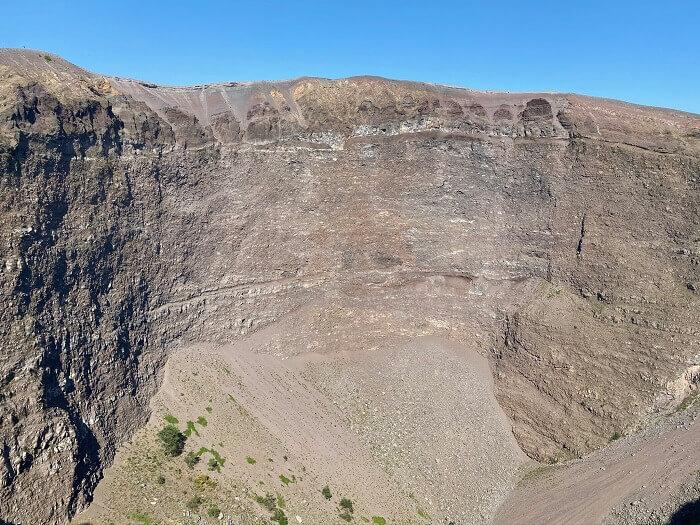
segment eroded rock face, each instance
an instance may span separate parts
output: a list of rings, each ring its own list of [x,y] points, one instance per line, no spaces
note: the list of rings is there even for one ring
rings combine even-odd
[[[126,100],[121,103],[122,116],[134,115],[126,122],[115,115],[112,104],[99,91],[101,87],[86,82],[84,91],[65,96],[54,91],[53,86],[1,66],[2,78],[2,136],[1,157],[2,247],[2,379],[2,494],[1,515],[8,521],[20,523],[61,521],[82,503],[99,476],[95,466],[111,459],[115,442],[135,429],[145,414],[144,408],[163,357],[151,351],[145,314],[159,273],[157,258],[158,233],[146,225],[158,223],[158,176],[154,165],[124,163],[119,159],[126,151],[164,147],[158,140],[158,118],[138,105],[132,109]],[[124,260],[142,261],[137,271]]]
[[[455,300],[455,311],[469,311],[474,332],[457,334],[490,356],[498,400],[512,421],[517,442],[532,458],[572,458],[605,444],[613,432],[629,432],[646,423],[651,415],[680,403],[670,385],[698,362],[700,330],[699,297],[691,285],[700,281],[700,116],[569,95],[480,93],[453,88],[364,77],[334,81],[317,79],[172,88],[92,75],[55,57],[3,49],[0,53],[0,288],[1,402],[0,518],[11,523],[61,523],[85,503],[116,447],[143,423],[169,349],[183,341],[228,342],[279,319],[321,291],[320,283],[350,278],[354,287],[428,274],[471,284],[474,295]]]

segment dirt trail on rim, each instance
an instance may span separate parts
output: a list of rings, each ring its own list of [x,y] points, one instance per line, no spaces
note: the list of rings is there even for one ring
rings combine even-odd
[[[495,525],[518,524],[558,524],[637,523],[661,523],[666,521],[653,521],[654,513],[679,494],[684,486],[696,484],[700,468],[700,418],[697,413],[681,414],[642,433],[624,438],[584,458],[559,468],[541,468],[524,481],[499,511],[494,521]]]

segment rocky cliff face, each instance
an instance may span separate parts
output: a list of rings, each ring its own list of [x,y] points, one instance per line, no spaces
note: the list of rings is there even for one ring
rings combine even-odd
[[[61,523],[85,504],[116,448],[144,422],[170,348],[189,341],[228,342],[271,324],[337,285],[351,295],[438,278],[456,291],[440,306],[405,305],[407,314],[425,320],[439,310],[446,322],[421,325],[422,332],[469,342],[490,359],[498,401],[512,421],[514,435],[525,452],[539,460],[577,457],[605,444],[615,432],[630,433],[679,403],[697,384],[700,342],[700,116],[572,95],[484,93],[446,87],[365,77],[333,81],[318,79],[172,88],[94,75],[51,55],[0,49],[0,354],[1,518],[9,523]]]

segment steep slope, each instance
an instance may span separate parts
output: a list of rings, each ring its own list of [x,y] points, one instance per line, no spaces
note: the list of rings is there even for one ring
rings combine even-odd
[[[141,104],[132,109],[125,100],[122,109],[132,117],[127,125],[112,112],[109,85],[86,75],[57,59],[2,51],[0,62],[0,139],[2,271],[0,275],[2,343],[2,491],[0,517],[11,523],[61,522],[84,503],[99,477],[99,466],[112,459],[115,444],[137,428],[146,416],[146,403],[157,386],[154,378],[164,361],[162,352],[151,352],[147,340],[149,330],[145,314],[160,271],[156,255],[158,234],[145,225],[158,223],[158,177],[150,161],[125,160],[126,152],[137,148],[163,148],[157,137],[159,120]],[[156,127],[154,133],[141,129],[132,121],[137,118]]]
[[[321,355],[334,364],[345,354],[406,349],[418,337],[437,337],[490,361],[495,398],[510,419],[517,444],[532,458],[552,461],[577,457],[606,444],[614,433],[631,433],[677,405],[697,386],[700,330],[700,116],[572,95],[489,93],[368,77],[339,80],[311,79],[174,88],[94,75],[51,55],[26,51],[0,50],[0,202],[2,250],[0,333],[2,349],[2,487],[0,517],[11,523],[60,523],[85,504],[116,448],[145,423],[170,350],[203,343],[230,345],[288,319],[276,358]],[[335,402],[348,385],[305,364],[307,380]],[[473,516],[447,502],[435,506],[441,517]],[[464,412],[454,416],[468,427],[476,423]],[[399,487],[411,490],[398,468]],[[374,400],[372,388],[358,399]]]

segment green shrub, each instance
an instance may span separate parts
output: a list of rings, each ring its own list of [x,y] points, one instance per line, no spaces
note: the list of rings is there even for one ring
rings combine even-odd
[[[280,481],[286,486],[293,482],[293,481],[282,474],[280,474],[279,477]]]
[[[276,496],[267,492],[265,496],[255,496],[255,501],[260,505],[272,513],[270,520],[277,522],[280,525],[288,525],[288,520],[284,512],[281,507],[285,507],[285,502],[281,495]]]
[[[251,465],[253,465],[257,463],[257,461],[253,458],[249,456],[246,457],[246,462]]]
[[[268,510],[272,512],[276,509],[276,496],[270,493],[266,493],[265,497],[261,496],[256,496],[255,499],[257,503]]]
[[[200,497],[201,496],[195,495],[186,503],[187,508],[191,510],[198,510],[199,506],[205,501]]]
[[[211,505],[213,506],[210,506],[207,512],[207,514],[211,517],[218,518],[218,517],[221,512],[219,508],[215,505]]]
[[[220,467],[224,466],[225,460],[216,450],[212,448],[213,449],[203,449],[209,452],[214,458],[217,462]]]
[[[179,422],[177,418],[170,414],[166,414],[164,417],[164,420],[168,423],[173,425],[177,425]]]
[[[205,427],[209,424],[208,423],[207,419],[203,416],[199,416],[197,419],[197,422],[200,426]]]
[[[220,472],[221,468],[219,463],[215,457],[213,457],[209,459],[208,464],[208,469],[211,471],[217,470],[215,471]]]
[[[332,494],[330,489],[328,485],[326,485],[321,491],[322,494],[326,500],[331,500],[332,498]]]
[[[160,475],[156,477],[156,480],[155,480],[158,485],[164,485],[166,480],[165,481],[165,477],[162,475]]]
[[[178,456],[182,453],[187,438],[183,433],[178,430],[178,428],[171,424],[168,424],[161,430],[157,434],[163,446],[165,453],[170,456]]]
[[[376,525],[386,525],[386,519],[380,516],[373,516],[372,519],[372,523]]]
[[[609,440],[611,442],[615,441],[621,438],[622,436],[620,432],[616,431],[611,435],[611,436]]]
[[[195,426],[194,422],[190,421],[188,421],[186,426],[185,435],[186,437],[190,437],[193,433],[198,436],[199,436],[199,434]]]
[[[339,513],[339,517],[345,521],[348,522],[352,521],[353,518],[351,514],[346,511],[340,514]]]
[[[276,522],[280,525],[288,525],[288,520],[283,510],[278,508],[276,508],[273,512],[272,516],[270,518],[271,520]]]
[[[200,460],[202,458],[196,454],[192,451],[191,451],[186,454],[184,460],[187,466],[191,469],[193,469]]]
[[[347,510],[348,512],[353,513],[354,511],[353,504],[351,500],[347,498],[342,498],[339,504],[340,508],[343,509]]]

